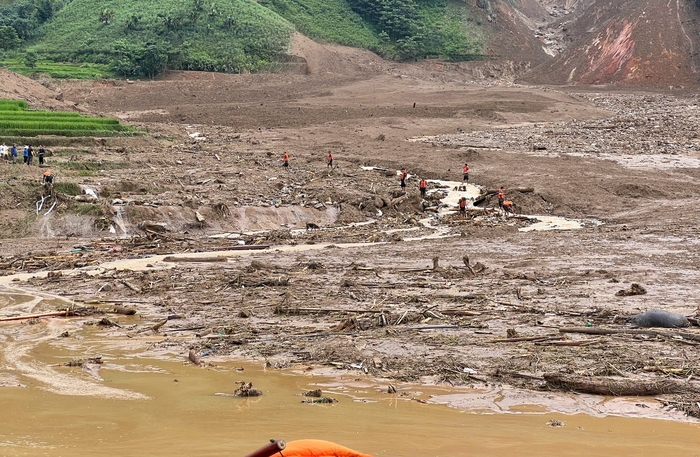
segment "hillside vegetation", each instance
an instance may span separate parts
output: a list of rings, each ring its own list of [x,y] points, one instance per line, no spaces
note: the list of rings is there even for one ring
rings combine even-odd
[[[465,59],[484,52],[478,25],[470,19],[466,5],[448,0],[259,0],[170,0],[166,2],[133,0],[0,0],[0,54],[0,60],[25,74],[40,71],[59,77],[87,77],[91,74],[153,77],[166,69],[179,69],[230,72],[253,72],[269,68],[272,63],[285,60],[284,56],[289,50],[291,34],[296,30],[316,40],[369,49],[389,58],[410,59],[439,55],[449,59]],[[81,71],[77,68],[55,67],[51,62],[70,62],[102,65],[98,71]]]

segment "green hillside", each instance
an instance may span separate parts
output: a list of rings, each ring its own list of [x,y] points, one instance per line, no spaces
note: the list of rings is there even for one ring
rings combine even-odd
[[[271,68],[271,64],[285,61],[284,55],[289,49],[290,38],[295,29],[316,40],[368,49],[392,59],[416,59],[428,56],[439,56],[454,60],[469,59],[484,52],[478,24],[470,19],[468,4],[454,0],[258,0],[63,0],[0,0],[0,62],[22,73],[44,72],[56,77],[88,78],[113,75],[153,77],[166,69],[183,69],[228,72],[253,72]]]
[[[32,48],[40,54],[56,61],[78,61],[110,64],[117,73],[128,76],[152,76],[167,68],[231,72],[254,71],[264,68],[278,55],[287,50],[293,26],[278,15],[250,0],[170,0],[166,2],[150,0],[74,0],[58,12],[46,26],[46,36]]]

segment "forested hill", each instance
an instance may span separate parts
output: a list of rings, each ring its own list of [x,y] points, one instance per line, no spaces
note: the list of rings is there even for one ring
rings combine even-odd
[[[49,59],[58,62],[85,62],[106,65],[114,73],[125,76],[154,76],[167,68],[231,72],[259,71],[282,61],[289,48],[291,34],[296,30],[315,40],[369,49],[387,58],[402,59],[418,59],[428,55],[457,60],[469,59],[484,53],[479,21],[473,19],[468,5],[450,0],[259,0],[168,0],[0,0],[0,53],[0,57],[23,59],[30,65],[41,59]]]

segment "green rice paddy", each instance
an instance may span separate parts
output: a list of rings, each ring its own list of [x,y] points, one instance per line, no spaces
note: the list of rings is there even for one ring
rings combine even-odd
[[[15,100],[0,100],[0,137],[13,136],[22,136],[33,137],[39,135],[51,135],[75,137],[80,136],[107,136],[137,134],[137,130],[130,126],[122,125],[117,119],[88,117],[74,112],[58,112],[29,110],[26,102]]]

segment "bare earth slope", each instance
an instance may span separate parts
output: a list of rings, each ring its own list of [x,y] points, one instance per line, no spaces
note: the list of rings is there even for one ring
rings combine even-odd
[[[585,3],[578,13],[571,13],[572,18],[559,19],[558,27],[564,41],[569,43],[564,51],[553,59],[537,66],[528,74],[523,77],[524,82],[540,84],[601,84],[616,83],[631,86],[659,86],[697,84],[698,11],[692,2],[678,0],[667,2],[648,0],[593,0]]]

